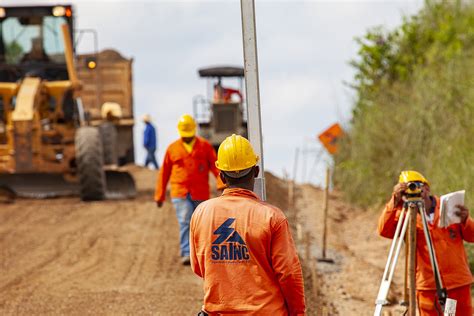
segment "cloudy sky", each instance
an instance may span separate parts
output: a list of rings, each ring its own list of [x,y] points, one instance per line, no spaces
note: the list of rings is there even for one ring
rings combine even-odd
[[[353,38],[363,35],[368,28],[381,25],[389,29],[401,24],[402,16],[414,14],[422,7],[423,0],[401,1],[272,1],[256,0],[257,33],[265,162],[265,168],[281,176],[284,170],[293,171],[293,158],[296,147],[306,148],[306,159],[302,159],[298,173],[298,179],[318,183],[322,180],[323,161],[312,167],[320,147],[315,136],[334,122],[346,123],[350,118],[353,93],[343,82],[351,82],[353,71],[347,62],[356,57],[357,47]],[[134,58],[134,90],[135,112],[137,119],[146,113],[151,114],[158,129],[159,137],[159,159],[162,159],[166,146],[177,138],[176,123],[180,115],[187,112],[191,113],[193,96],[206,93],[206,82],[197,76],[197,69],[204,66],[228,64],[233,65],[243,65],[243,55],[241,31],[240,0],[206,1],[91,1],[77,0],[67,1],[55,0],[48,3],[74,3],[77,17],[75,27],[97,29],[99,36],[99,49],[116,48],[125,56]],[[135,130],[137,160],[140,164],[145,156],[141,145],[142,125],[138,120]],[[43,4],[47,1],[1,0],[0,4]]]

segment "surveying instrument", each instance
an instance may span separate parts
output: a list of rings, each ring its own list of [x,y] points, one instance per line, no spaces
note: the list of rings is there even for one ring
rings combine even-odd
[[[421,216],[424,235],[435,280],[436,288],[436,296],[437,302],[434,303],[439,315],[452,315],[446,310],[450,314],[444,314],[447,300],[447,291],[442,282],[435,251],[429,230],[426,217],[424,200],[421,196],[424,184],[421,182],[408,182],[407,189],[402,197],[404,202],[394,234],[385,268],[376,301],[376,306],[374,316],[380,316],[384,305],[388,304],[387,297],[401,249],[404,243],[406,243],[405,252],[405,267],[404,290],[404,297],[401,305],[407,306],[407,311],[409,316],[416,316],[415,275],[416,253],[416,226],[418,213]],[[409,282],[410,293],[408,296],[408,278]]]

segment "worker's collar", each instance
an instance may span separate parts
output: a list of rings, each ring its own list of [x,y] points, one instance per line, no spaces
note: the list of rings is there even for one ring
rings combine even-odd
[[[187,153],[190,154],[193,150],[193,148],[196,142],[196,137],[194,137],[192,141],[188,143],[185,142],[181,139],[183,146]]]
[[[252,191],[246,189],[240,188],[225,188],[222,195],[225,196],[229,196],[227,195],[234,196],[241,196],[248,197],[253,199],[260,200],[258,196]]]
[[[180,139],[183,144],[187,144],[192,146],[196,142],[197,138],[195,135],[192,140],[190,142],[186,143],[183,139],[183,137],[180,138]]]

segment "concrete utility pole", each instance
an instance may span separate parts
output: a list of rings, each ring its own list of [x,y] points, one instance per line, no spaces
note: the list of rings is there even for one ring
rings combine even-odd
[[[262,135],[260,103],[259,88],[258,63],[256,34],[255,11],[255,7],[254,0],[241,0],[242,33],[243,37],[244,62],[245,76],[246,95],[248,131],[250,141],[256,153],[260,158],[258,164],[260,168],[260,173],[255,183],[255,192],[262,200],[266,200],[266,196],[264,172],[263,146]]]

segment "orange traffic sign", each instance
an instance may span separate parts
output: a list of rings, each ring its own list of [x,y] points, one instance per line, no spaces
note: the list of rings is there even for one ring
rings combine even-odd
[[[344,133],[341,127],[338,123],[336,123],[332,125],[318,136],[319,139],[324,146],[328,151],[330,154],[334,154],[338,151],[337,141],[342,137]]]

